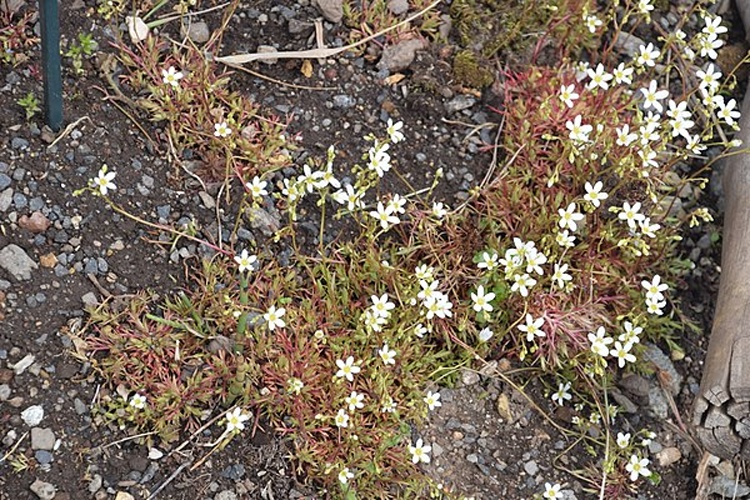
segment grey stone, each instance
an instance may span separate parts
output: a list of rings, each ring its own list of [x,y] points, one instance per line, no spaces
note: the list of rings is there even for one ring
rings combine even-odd
[[[325,19],[333,23],[340,23],[343,17],[343,0],[314,0],[318,8]]]
[[[294,35],[299,34],[312,30],[313,26],[311,23],[302,21],[295,19],[290,19],[288,22],[288,29],[289,33]]]
[[[91,258],[86,261],[84,271],[87,274],[94,274],[94,275],[98,274],[98,267],[96,259],[92,258]]]
[[[380,60],[377,65],[378,70],[386,70],[392,72],[406,69],[413,61],[416,55],[416,51],[424,48],[424,42],[420,40],[410,39],[385,48]]]
[[[664,353],[654,344],[646,343],[647,350],[644,353],[644,359],[649,361],[655,365],[659,370],[666,373],[667,384],[671,394],[675,397],[679,394],[683,380],[683,376],[676,370],[670,358]]]
[[[649,389],[649,405],[654,414],[661,419],[666,419],[669,415],[669,406],[661,387],[654,386]]]
[[[239,481],[243,477],[245,473],[245,467],[241,464],[234,464],[227,467],[222,471],[221,476],[230,479],[234,481]]]
[[[709,492],[718,495],[722,498],[741,498],[750,494],[750,487],[741,482],[739,482],[722,475],[714,478],[709,487]]]
[[[11,147],[18,150],[25,149],[29,148],[29,143],[26,139],[19,137],[14,137],[11,141]]]
[[[0,193],[0,211],[4,212],[8,210],[12,203],[13,195],[13,188],[7,188]]]
[[[409,8],[408,1],[406,0],[388,0],[388,8],[391,12],[393,14],[398,16],[407,12]]]
[[[214,500],[237,500],[238,498],[235,492],[231,490],[224,490],[220,492],[214,497]]]
[[[458,95],[443,105],[447,113],[452,114],[462,110],[467,109],[471,107],[476,103],[476,99],[473,97],[465,95]]]
[[[533,460],[526,462],[524,465],[524,471],[530,476],[534,476],[538,473],[539,469],[539,468],[537,464],[534,460]]]
[[[271,212],[259,207],[250,208],[249,219],[252,228],[260,230],[264,235],[269,236],[274,234],[281,226],[281,221],[280,214],[274,208]]]
[[[268,45],[259,45],[256,52],[264,54],[270,54],[278,52],[276,48],[272,46]],[[268,65],[272,65],[278,63],[278,58],[272,57],[264,58],[259,59],[260,62]]]
[[[341,109],[345,109],[353,107],[356,103],[356,99],[354,97],[344,94],[340,94],[342,95],[337,95],[333,97],[333,107]]]
[[[74,402],[74,408],[77,414],[79,415],[83,415],[89,412],[89,408],[88,407],[81,399],[75,397]]]
[[[9,244],[0,251],[0,266],[9,273],[18,281],[31,279],[31,271],[38,268],[37,263],[29,257],[23,249],[14,244]]]
[[[41,500],[51,500],[55,498],[56,492],[56,487],[50,483],[45,482],[37,479],[30,485],[30,490]]]
[[[33,450],[52,450],[55,442],[55,436],[53,431],[49,428],[35,427],[31,429],[31,446]]]
[[[187,35],[190,40],[198,44],[206,43],[210,38],[210,30],[206,22],[202,21],[193,21],[195,22],[190,22],[188,26],[183,25],[182,30],[183,36]]]
[[[46,450],[39,450],[35,452],[35,457],[37,461],[40,465],[47,465],[51,463],[54,459],[52,453]]]
[[[153,188],[154,184],[154,178],[148,175],[143,174],[141,181],[144,186],[149,189]]]
[[[96,296],[93,292],[88,292],[82,296],[81,299],[85,307],[96,307],[98,304],[98,300]]]
[[[27,206],[28,202],[27,197],[21,193],[17,192],[13,194],[13,203],[16,208],[23,208]]]
[[[11,393],[11,389],[9,385],[5,384],[0,384],[0,401],[7,401],[10,397]]]
[[[96,473],[89,483],[88,488],[89,492],[93,494],[97,492],[102,486],[103,482],[102,476]]]
[[[4,173],[0,173],[0,190],[6,189],[11,183],[11,179],[8,175]]]

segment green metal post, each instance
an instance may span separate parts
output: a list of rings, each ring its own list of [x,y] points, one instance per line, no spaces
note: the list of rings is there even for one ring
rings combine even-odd
[[[40,10],[41,38],[44,93],[44,109],[47,125],[54,131],[58,131],[61,127],[63,119],[61,63],[60,50],[60,36],[58,6],[58,0],[39,0]]]

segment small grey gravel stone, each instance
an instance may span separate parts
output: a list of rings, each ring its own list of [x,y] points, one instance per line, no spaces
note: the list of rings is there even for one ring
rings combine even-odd
[[[244,476],[245,472],[245,467],[241,464],[234,464],[227,467],[222,471],[221,476],[234,481],[238,481]]]
[[[353,107],[356,103],[356,99],[348,95],[343,94],[341,95],[337,95],[333,97],[333,106],[340,109],[345,109]]]
[[[182,31],[184,36],[186,34],[190,40],[196,43],[200,44],[205,43],[209,40],[210,36],[210,30],[206,22],[202,21],[195,22],[191,22],[187,28],[183,27]]]
[[[314,0],[324,18],[328,21],[334,23],[339,23],[343,18],[343,0]]]
[[[214,500],[237,500],[238,498],[235,492],[230,490],[224,490],[220,492],[214,497]]]
[[[471,107],[476,103],[476,99],[473,97],[465,95],[458,95],[446,103],[444,106],[446,113],[451,114],[467,109]]]
[[[0,211],[4,212],[8,210],[12,203],[13,195],[13,188],[7,188],[0,193]]]
[[[46,450],[39,450],[35,452],[35,458],[40,465],[47,465],[51,463],[54,459],[52,453]]]
[[[534,460],[533,460],[526,462],[524,465],[524,471],[530,476],[534,476],[538,473],[539,469],[539,468],[537,464]]]
[[[11,183],[11,179],[8,175],[4,173],[0,173],[0,190],[3,190],[7,188]]]
[[[56,490],[55,486],[49,483],[37,479],[30,485],[30,490],[41,500],[53,500],[56,494]]]
[[[88,413],[89,409],[85,403],[79,398],[75,398],[74,401],[74,408],[77,414],[79,415],[83,415],[87,413]]]
[[[86,261],[84,271],[87,274],[94,274],[94,275],[98,274],[98,267],[96,259],[91,258]]]
[[[103,482],[102,476],[96,473],[89,483],[88,488],[89,492],[93,494],[97,492],[102,486]]]
[[[38,268],[37,263],[29,257],[23,249],[14,244],[9,244],[0,251],[0,266],[13,276],[18,281],[31,279],[31,271]]]
[[[12,148],[17,150],[26,149],[29,147],[29,143],[26,139],[19,137],[14,137],[11,141],[11,146]]]
[[[6,401],[10,398],[11,392],[11,388],[6,384],[0,384],[0,401]]]
[[[407,12],[409,8],[408,1],[406,0],[388,0],[388,8],[391,12],[393,14],[398,16]]]
[[[148,175],[144,174],[141,179],[141,183],[147,188],[150,189],[154,187],[154,178]]]
[[[35,427],[31,429],[31,446],[33,450],[52,450],[55,442],[55,436],[53,431],[49,428]]]
[[[88,292],[82,296],[81,299],[85,307],[96,307],[98,304],[98,300],[96,296],[93,292]]]
[[[23,194],[17,192],[13,194],[13,203],[15,207],[19,209],[27,206],[28,202],[27,197]]]
[[[416,51],[420,50],[424,48],[424,43],[420,40],[412,39],[399,42],[395,45],[387,47],[383,52],[380,60],[377,65],[378,70],[386,70],[392,72],[403,70],[407,68],[413,61],[416,56]]]
[[[728,477],[722,475],[714,478],[709,487],[709,492],[718,495],[722,498],[741,498],[750,494],[750,487],[744,484]]]

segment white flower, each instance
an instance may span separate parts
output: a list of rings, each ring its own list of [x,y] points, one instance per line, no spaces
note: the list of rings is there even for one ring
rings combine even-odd
[[[584,18],[585,23],[591,34],[595,33],[597,28],[603,25],[603,22],[594,15],[586,15]]]
[[[537,282],[534,278],[532,278],[527,274],[516,274],[513,276],[514,282],[511,288],[511,292],[518,292],[524,297],[528,296],[529,289],[533,287]]]
[[[477,312],[490,312],[494,309],[490,302],[497,296],[493,292],[485,293],[484,288],[481,284],[477,289],[476,293],[471,293],[470,295],[473,302],[473,309]]]
[[[242,431],[245,427],[244,423],[250,419],[250,415],[246,413],[240,408],[236,406],[231,412],[227,412],[225,416],[226,422],[226,428],[225,433],[231,433],[237,431]]]
[[[277,328],[282,328],[287,325],[282,318],[285,314],[285,308],[276,309],[275,305],[271,305],[267,312],[262,317],[267,321],[269,330],[273,331]]]
[[[626,320],[623,325],[625,332],[618,337],[618,341],[619,340],[624,343],[635,344],[640,342],[639,336],[643,331],[643,327],[634,327],[632,323]]]
[[[292,393],[299,395],[301,391],[304,387],[304,383],[298,378],[291,378],[287,380],[287,392]]]
[[[388,202],[387,207],[393,213],[405,214],[406,199],[395,193]]]
[[[359,373],[361,370],[359,363],[355,363],[354,356],[350,356],[344,361],[340,359],[336,360],[336,364],[339,369],[336,374],[336,377],[345,378],[349,381],[353,381],[353,375]]]
[[[397,405],[390,396],[386,396],[382,407],[381,410],[382,413],[394,413],[397,407]]]
[[[256,175],[251,182],[246,183],[246,189],[251,193],[252,197],[258,199],[268,195],[268,192],[266,190],[267,182],[262,180]]]
[[[543,494],[543,498],[547,500],[557,500],[563,498],[561,491],[561,485],[556,483],[556,484],[545,483],[545,490]]]
[[[163,82],[164,84],[169,85],[175,88],[179,88],[179,80],[183,78],[184,76],[182,72],[175,70],[174,66],[170,66],[167,70],[162,70]]]
[[[404,140],[405,138],[404,134],[400,131],[403,129],[403,124],[402,120],[394,123],[389,117],[387,124],[387,133],[391,141],[391,142],[395,144]]]
[[[421,323],[418,323],[414,328],[414,335],[418,337],[419,338],[423,338],[426,333],[428,333],[428,329]]]
[[[385,293],[379,297],[375,295],[371,295],[371,300],[373,304],[371,307],[375,315],[380,317],[387,318],[390,316],[390,311],[395,308],[395,304],[389,300],[389,297],[387,293]]]
[[[658,300],[646,299],[647,313],[660,316],[663,314],[663,308],[666,307],[666,301],[662,300]]]
[[[226,138],[232,133],[232,129],[228,127],[227,122],[222,122],[214,124],[214,136],[221,138]]]
[[[584,219],[584,215],[578,212],[577,211],[577,207],[575,203],[570,203],[566,209],[558,208],[558,214],[560,218],[558,224],[561,229],[568,229],[573,232],[577,230],[577,222]]]
[[[588,182],[586,182],[584,187],[586,191],[586,193],[583,198],[590,203],[595,207],[599,207],[601,201],[608,198],[608,194],[602,191],[603,185],[602,181],[597,181],[593,186]]]
[[[431,446],[423,444],[423,440],[421,438],[416,441],[415,446],[409,445],[408,450],[412,457],[412,463],[417,464],[421,462],[426,463],[430,463],[430,458],[429,453],[431,450]]]
[[[350,395],[345,398],[345,402],[348,407],[349,411],[353,411],[357,409],[362,409],[364,406],[364,394],[359,393],[356,391],[352,391]]]
[[[497,267],[499,255],[495,252],[490,253],[486,252],[483,252],[479,262],[477,263],[477,267],[481,269],[486,269],[490,271]]]
[[[569,120],[566,123],[566,128],[570,131],[569,136],[572,141],[577,142],[585,142],[589,140],[588,135],[593,129],[592,125],[586,124],[582,124],[582,118],[580,114],[573,119],[573,121]]]
[[[435,393],[428,391],[426,396],[422,399],[428,407],[430,411],[431,411],[438,407],[442,406],[440,399],[440,392]]]
[[[636,140],[637,140],[638,136],[635,132],[630,132],[629,124],[624,124],[622,128],[616,128],[617,137],[616,142],[617,145],[628,146]]]
[[[362,200],[363,193],[358,191],[354,191],[354,188],[349,184],[345,184],[344,189],[340,189],[331,195],[338,204],[347,205],[347,209],[351,211],[357,208],[361,208],[364,206]]]
[[[698,69],[696,72],[696,76],[700,79],[699,88],[705,90],[710,94],[713,94],[719,87],[722,74],[717,68],[715,72],[715,67],[713,63],[710,62],[706,70]]]
[[[561,264],[555,263],[554,268],[554,272],[551,278],[559,288],[564,289],[567,281],[572,281],[572,276],[567,273],[568,268],[568,264]]]
[[[626,222],[631,229],[636,229],[636,223],[644,219],[645,217],[643,214],[639,213],[641,206],[640,202],[633,203],[635,204],[631,206],[628,202],[624,202],[622,206],[622,210],[618,214],[618,218],[623,221]]]
[[[597,66],[595,71],[589,68],[587,71],[587,75],[589,76],[590,80],[586,87],[587,89],[592,90],[598,87],[605,90],[609,88],[609,81],[612,80],[613,76],[605,71],[603,66],[600,62]]]
[[[541,276],[544,274],[541,266],[547,262],[547,257],[542,253],[533,248],[527,252],[526,259],[526,271],[529,273],[534,272]]]
[[[613,72],[614,82],[618,84],[629,85],[633,83],[631,77],[635,70],[631,67],[626,67],[624,63],[620,63],[617,68]]]
[[[451,309],[453,304],[448,298],[447,296],[439,292],[437,294],[423,303],[424,306],[427,310],[426,319],[430,320],[436,317],[443,319],[447,317],[452,317]]]
[[[544,318],[539,318],[535,319],[531,314],[527,313],[525,318],[526,324],[521,324],[517,326],[518,330],[526,333],[526,338],[527,342],[531,342],[537,337],[545,337],[546,333],[541,329],[545,322]]]
[[[339,471],[338,476],[338,480],[339,480],[341,484],[345,485],[347,484],[349,480],[354,478],[354,474],[352,473],[348,467],[345,467]]]
[[[669,96],[669,92],[666,90],[657,90],[657,83],[655,80],[651,80],[648,88],[641,88],[640,90],[644,97],[643,109],[648,109],[652,107],[660,113],[663,112],[663,107],[659,101]]]
[[[400,220],[397,216],[393,215],[392,209],[391,205],[384,206],[382,202],[378,201],[377,208],[375,211],[372,211],[368,214],[377,220],[378,220],[382,229],[386,230],[392,225],[399,224]]]
[[[589,333],[588,338],[591,343],[591,351],[603,357],[605,357],[609,354],[609,350],[607,346],[613,342],[612,338],[607,336],[604,327],[600,326],[595,333]]]
[[[616,442],[617,446],[622,449],[626,448],[629,444],[630,443],[631,435],[630,433],[626,433],[624,434],[620,432],[619,431],[617,437]]]
[[[423,264],[415,268],[415,277],[419,280],[432,280],[434,272],[434,268],[425,264]]]
[[[643,45],[639,46],[639,53],[636,59],[636,64],[640,66],[644,66],[655,67],[655,60],[660,56],[660,52],[656,49],[652,43],[650,43],[644,47]]]
[[[136,409],[144,409],[147,402],[147,398],[139,393],[132,395],[130,401],[130,406]]]
[[[578,93],[575,92],[575,85],[571,84],[566,87],[565,85],[561,85],[559,99],[569,108],[573,108],[573,101],[577,100],[580,97]]]
[[[568,401],[572,399],[572,395],[568,392],[571,387],[571,383],[569,382],[564,383],[566,384],[560,383],[557,391],[551,397],[552,401],[556,403],[560,406],[563,406],[565,401]]]
[[[382,348],[378,350],[378,354],[385,365],[395,365],[395,358],[397,354],[396,350],[391,349],[387,343],[385,343]]]
[[[695,37],[697,38],[701,57],[707,57],[714,61],[718,56],[717,49],[723,46],[724,42],[715,35],[706,35],[702,33]]]
[[[702,32],[710,36],[714,36],[725,33],[729,30],[726,27],[721,25],[722,20],[721,16],[716,16],[712,18],[709,14],[704,17],[705,26],[702,30]]]
[[[433,203],[431,212],[433,216],[437,218],[437,219],[441,219],[447,215],[447,210],[443,203],[441,202],[436,202],[434,203]]]
[[[637,6],[639,13],[648,16],[650,12],[654,10],[654,6],[650,3],[650,0],[639,0]]]
[[[723,101],[719,104],[719,109],[717,113],[717,117],[724,120],[727,124],[731,126],[735,124],[735,120],[739,119],[741,115],[739,111],[735,110],[736,104],[737,104],[735,99],[731,99],[725,105]]]
[[[340,428],[348,428],[348,423],[350,418],[346,411],[343,408],[338,410],[338,412],[334,418],[335,425]]]
[[[610,350],[610,355],[618,360],[618,365],[620,368],[624,368],[626,362],[633,363],[636,361],[636,358],[630,351],[633,345],[629,343],[622,344],[619,340],[614,343],[614,348]]]
[[[112,182],[116,175],[116,172],[107,172],[108,168],[105,163],[100,169],[96,177],[89,182],[93,187],[97,188],[102,196],[106,196],[109,189],[110,190],[115,190],[116,188],[115,184]]]
[[[486,342],[490,340],[494,334],[494,333],[489,327],[485,327],[479,332],[478,337],[480,342]]]
[[[240,255],[235,255],[234,258],[235,262],[238,264],[240,273],[253,270],[253,265],[257,260],[257,256],[249,254],[244,248]]]
[[[368,168],[376,172],[379,177],[383,177],[384,173],[391,169],[390,160],[390,155],[386,152],[389,148],[389,144],[384,144],[377,148],[373,147],[369,149],[368,154],[369,159]]]
[[[705,145],[701,144],[701,136],[697,134],[689,138],[685,147],[687,150],[696,155],[698,155],[706,149]]]
[[[662,292],[666,291],[669,287],[666,283],[662,283],[660,275],[657,274],[653,276],[652,281],[643,280],[641,283],[642,287],[646,290],[646,298],[651,300],[658,301],[663,300],[664,296]]]
[[[636,481],[640,475],[641,476],[647,477],[651,475],[651,473],[647,467],[651,462],[646,458],[640,458],[636,455],[632,455],[626,467],[626,471],[630,472],[630,481]]]
[[[575,235],[570,235],[567,229],[563,231],[556,233],[556,241],[559,246],[566,248],[573,247],[575,243]]]

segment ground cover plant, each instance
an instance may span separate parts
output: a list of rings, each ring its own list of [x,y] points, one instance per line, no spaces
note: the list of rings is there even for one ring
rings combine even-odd
[[[178,163],[189,153],[202,160],[201,183],[221,179],[224,192],[234,203],[238,228],[268,208],[282,209],[289,219],[270,244],[291,247],[290,262],[282,262],[269,247],[243,248],[232,235],[217,243],[197,239],[197,227],[171,228],[138,218],[139,222],[177,239],[188,238],[201,241],[212,253],[194,272],[192,287],[159,301],[145,294],[120,311],[104,306],[92,312],[85,345],[97,370],[111,385],[101,398],[101,417],[134,433],[150,431],[165,444],[214,424],[213,450],[266,422],[291,441],[300,471],[335,498],[378,498],[452,495],[419,471],[432,449],[419,437],[418,426],[440,402],[439,384],[452,384],[458,368],[505,357],[543,373],[549,385],[549,404],[575,408],[566,433],[573,443],[582,443],[594,455],[588,469],[571,472],[604,498],[619,498],[637,490],[641,478],[659,481],[643,446],[652,437],[647,429],[631,433],[620,427],[616,408],[607,397],[608,386],[622,371],[650,369],[642,359],[645,341],[666,343],[679,356],[678,340],[668,335],[683,318],[669,293],[683,268],[674,255],[681,224],[694,224],[711,217],[704,208],[682,213],[674,209],[676,190],[705,181],[685,167],[708,146],[732,147],[726,136],[739,119],[736,102],[722,93],[730,89],[714,62],[724,28],[696,2],[684,15],[699,14],[706,26],[699,34],[672,33],[629,54],[615,48],[616,37],[650,21],[651,3],[643,1],[599,12],[584,2],[548,23],[572,23],[555,45],[561,63],[551,68],[536,64],[496,75],[505,85],[499,141],[487,149],[499,159],[465,204],[453,208],[431,197],[443,174],[436,169],[430,186],[419,190],[399,175],[399,155],[409,140],[409,129],[391,118],[377,132],[363,137],[361,159],[342,158],[332,144],[326,157],[311,159],[290,176],[286,172],[294,142],[277,118],[260,116],[259,109],[231,90],[231,77],[192,46],[168,48],[155,38],[117,44],[118,57],[127,71],[120,80],[135,97],[115,94],[166,127],[164,138]],[[93,195],[127,217],[115,171],[104,166],[79,195]],[[302,248],[295,240],[301,217],[313,209],[320,213],[318,248]],[[327,237],[332,223],[347,223],[356,229],[348,239]],[[561,484],[552,477],[540,496],[560,499]],[[382,178],[402,178],[403,192],[384,191]],[[597,47],[588,54],[570,52],[569,47]],[[615,35],[601,39],[610,26]]]

